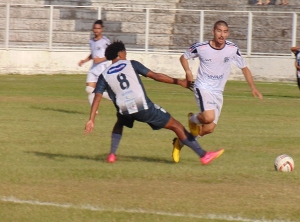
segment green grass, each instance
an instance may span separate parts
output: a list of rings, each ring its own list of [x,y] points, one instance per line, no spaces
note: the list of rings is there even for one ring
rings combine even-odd
[[[240,221],[264,221],[281,220],[300,221],[299,205],[300,201],[300,148],[300,93],[295,84],[258,82],[257,86],[264,95],[264,101],[252,97],[247,83],[232,81],[228,82],[225,90],[223,110],[215,132],[198,140],[206,150],[213,150],[225,147],[225,153],[218,159],[207,166],[201,165],[196,154],[186,147],[182,150],[180,163],[174,164],[171,157],[173,132],[166,130],[152,131],[148,125],[136,122],[133,129],[125,129],[118,153],[118,162],[108,165],[105,160],[109,150],[111,130],[116,120],[116,111],[110,101],[102,100],[96,122],[96,126],[92,134],[84,135],[84,127],[89,115],[89,107],[85,92],[85,75],[35,75],[31,76],[11,75],[0,76],[0,221],[146,221],[227,221],[231,218],[240,218]],[[198,111],[192,92],[176,86],[143,79],[150,99],[162,106],[187,127],[187,113]],[[283,152],[293,157],[296,169],[290,173],[280,173],[275,171],[273,165],[275,158]]]

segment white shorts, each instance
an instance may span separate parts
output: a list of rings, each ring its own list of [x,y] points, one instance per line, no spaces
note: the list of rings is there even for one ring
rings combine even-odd
[[[97,65],[93,64],[89,71],[87,75],[86,82],[97,82],[99,77],[102,73],[107,67],[109,65],[105,65],[99,64]]]
[[[196,101],[201,113],[207,110],[214,110],[215,112],[215,118],[213,122],[216,124],[217,124],[219,117],[220,116],[223,103],[223,95],[219,93],[213,93],[209,91],[203,89],[195,88],[194,91],[194,93]]]
[[[86,82],[97,82],[99,77],[101,73],[98,75],[97,75],[92,72],[88,72],[86,80]]]

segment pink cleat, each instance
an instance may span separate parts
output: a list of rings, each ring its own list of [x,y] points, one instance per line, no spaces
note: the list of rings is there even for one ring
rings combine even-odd
[[[115,162],[117,158],[115,154],[114,153],[110,153],[107,158],[107,162],[110,163],[114,163]]]
[[[221,149],[217,151],[215,151],[207,152],[205,156],[201,158],[200,159],[200,160],[203,165],[207,165],[208,164],[213,160],[217,158],[223,154],[224,150],[225,149]]]

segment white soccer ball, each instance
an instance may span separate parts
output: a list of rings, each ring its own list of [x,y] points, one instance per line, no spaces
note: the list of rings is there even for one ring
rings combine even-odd
[[[274,165],[275,169],[276,170],[280,172],[290,172],[294,170],[294,163],[293,159],[289,156],[285,154],[283,154],[279,156],[275,159]]]

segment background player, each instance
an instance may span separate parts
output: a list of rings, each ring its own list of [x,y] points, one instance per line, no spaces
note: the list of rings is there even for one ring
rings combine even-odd
[[[148,123],[153,130],[157,130],[163,128],[169,129],[175,132],[182,142],[184,144],[188,146],[196,152],[199,156],[202,164],[208,164],[214,159],[221,155],[224,151],[223,149],[215,152],[207,152],[203,150],[195,139],[190,133],[186,131],[182,124],[176,120],[167,112],[162,108],[152,102],[148,97],[140,78],[139,74],[153,79],[157,81],[173,84],[177,84],[187,88],[189,87],[188,80],[183,80],[175,79],[163,74],[153,72],[137,61],[131,60],[126,60],[126,52],[124,44],[120,41],[116,41],[109,46],[106,50],[105,55],[108,60],[112,60],[112,64],[105,70],[98,80],[95,91],[95,97],[91,109],[90,118],[85,127],[85,132],[88,133],[93,130],[96,113],[102,97],[103,92],[107,90],[117,110],[117,121],[114,126],[112,133],[111,149],[107,159],[108,162],[115,162],[117,158],[115,154],[122,136],[123,128],[125,126],[131,128],[133,127],[134,121],[138,121]]]
[[[189,125],[191,133],[196,137],[200,137],[213,132],[219,119],[223,103],[223,94],[224,88],[229,76],[232,63],[241,69],[252,91],[253,96],[263,98],[261,93],[256,89],[251,72],[247,66],[243,58],[237,45],[231,42],[226,40],[229,34],[228,24],[224,21],[220,20],[215,23],[212,32],[213,36],[213,40],[193,44],[180,58],[180,62],[186,73],[186,77],[188,81],[193,81],[193,76],[189,66],[188,60],[194,58],[198,57],[200,61],[197,77],[194,86],[194,93],[197,104],[201,112],[195,114],[191,113],[188,115],[189,119]],[[173,158],[175,162],[179,162],[179,154],[180,150],[183,146],[177,138],[173,142],[174,147],[173,152]]]
[[[295,46],[297,47],[292,47],[291,50],[295,55],[296,57],[295,65],[296,71],[297,84],[299,89],[300,89],[300,47],[298,46],[299,47]]]
[[[109,63],[105,57],[104,52],[105,54],[105,50],[110,43],[110,40],[106,37],[102,35],[103,29],[103,24],[102,20],[96,20],[93,25],[93,29],[94,37],[90,39],[89,44],[90,44],[91,54],[85,59],[80,61],[78,65],[81,66],[85,63],[92,59],[93,63],[87,75],[86,84],[86,91],[88,95],[88,100],[91,106],[95,95],[93,92],[96,86],[96,83],[100,74],[108,67]],[[107,93],[108,92],[104,92],[103,97],[107,99],[110,99]]]

